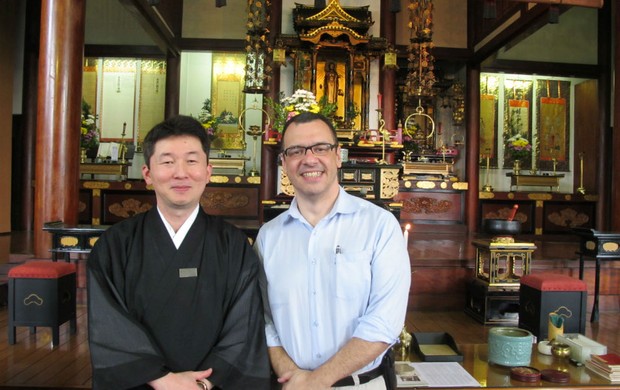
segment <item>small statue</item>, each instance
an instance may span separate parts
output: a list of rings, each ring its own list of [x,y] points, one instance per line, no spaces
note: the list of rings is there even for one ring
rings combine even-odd
[[[409,355],[410,345],[412,340],[412,336],[411,334],[407,332],[406,326],[403,326],[403,328],[399,336],[400,350],[400,360],[403,361],[408,361]]]

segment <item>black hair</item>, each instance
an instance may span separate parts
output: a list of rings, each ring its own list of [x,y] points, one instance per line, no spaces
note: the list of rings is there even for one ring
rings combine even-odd
[[[186,135],[198,138],[208,159],[210,147],[210,141],[205,129],[199,121],[189,116],[179,115],[170,118],[154,126],[148,133],[144,139],[143,144],[143,151],[145,163],[150,169],[150,159],[154,153],[155,145],[160,140],[172,137]]]

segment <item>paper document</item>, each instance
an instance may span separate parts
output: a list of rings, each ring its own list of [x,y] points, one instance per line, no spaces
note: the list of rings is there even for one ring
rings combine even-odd
[[[397,387],[401,388],[414,387],[481,387],[480,383],[473,378],[458,362],[396,362]],[[413,369],[411,370],[406,367],[407,365]]]

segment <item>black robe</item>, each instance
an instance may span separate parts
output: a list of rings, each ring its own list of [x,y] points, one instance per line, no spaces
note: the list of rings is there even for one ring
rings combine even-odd
[[[259,263],[244,234],[220,218],[207,215],[202,208],[180,247],[176,249],[157,210],[154,209],[118,223],[111,227],[99,238],[88,259],[88,302],[89,342],[93,371],[93,389],[151,388],[146,383],[170,372],[195,371],[214,368],[210,380],[220,389],[269,389],[269,364],[265,341],[263,311],[257,280]],[[196,268],[197,277],[180,277],[180,273],[190,273]]]

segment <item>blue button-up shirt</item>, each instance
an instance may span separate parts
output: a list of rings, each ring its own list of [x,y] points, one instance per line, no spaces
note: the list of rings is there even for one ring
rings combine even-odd
[[[313,228],[300,213],[295,198],[289,210],[264,225],[259,232],[255,246],[264,267],[262,285],[266,304],[266,333],[268,346],[282,346],[300,368],[312,370],[323,364],[353,337],[372,342],[395,343],[404,323],[411,278],[409,257],[398,221],[390,212],[362,199],[349,195],[341,187],[338,199],[330,213]],[[357,372],[362,373],[379,366],[382,356]]]

